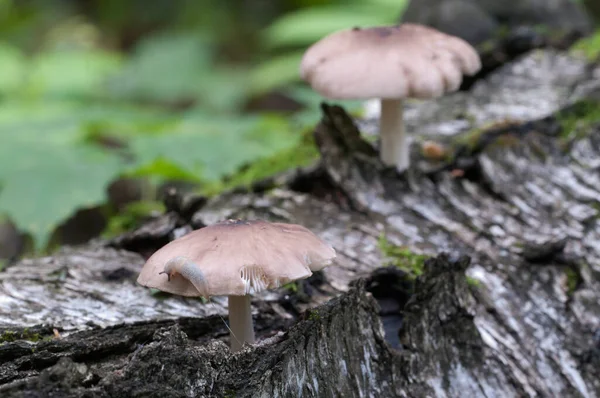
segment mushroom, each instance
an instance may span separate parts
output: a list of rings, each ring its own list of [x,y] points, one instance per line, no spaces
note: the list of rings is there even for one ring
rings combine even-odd
[[[207,298],[218,295],[227,295],[231,336],[230,343],[232,351],[239,351],[245,342],[253,344],[255,340],[251,310],[251,294],[278,287],[292,281],[309,277],[312,273],[329,265],[336,256],[335,250],[303,226],[262,221],[227,220],[192,232],[169,243],[157,251],[147,260],[137,280],[139,284],[177,295]]]
[[[464,40],[418,24],[405,23],[395,26],[384,27],[354,28],[333,33],[311,46],[304,54],[300,68],[301,77],[309,83],[315,91],[330,99],[364,99],[379,98],[381,104],[380,127],[380,157],[384,164],[395,167],[400,171],[407,169],[410,163],[410,155],[403,122],[403,98],[425,99],[438,97],[446,93],[458,90],[462,82],[462,75],[473,75],[481,69],[481,62],[477,51]]]
[[[425,158],[432,160],[441,160],[445,158],[447,154],[447,150],[444,145],[437,142],[430,140],[426,140],[421,145],[421,150]]]

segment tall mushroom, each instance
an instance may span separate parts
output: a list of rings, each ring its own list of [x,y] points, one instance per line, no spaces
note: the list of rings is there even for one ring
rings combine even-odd
[[[477,51],[464,40],[422,25],[406,23],[396,26],[385,27],[355,28],[336,32],[320,40],[305,52],[300,68],[301,77],[311,84],[312,88],[326,98],[335,99],[362,99],[379,98],[381,102],[380,133],[380,156],[385,165],[395,165],[400,172],[410,165],[410,155],[403,122],[403,99],[411,97],[422,99],[439,97],[445,93],[456,91],[460,87],[463,75],[473,75],[481,69],[481,62]]]
[[[303,226],[259,221],[228,220],[192,232],[167,244],[152,255],[145,264],[137,280],[141,285],[184,296],[207,297],[227,294],[231,335],[230,343],[232,351],[238,351],[245,342],[252,344],[255,340],[251,310],[251,294],[283,285],[292,281],[309,277],[312,273],[329,265],[336,256],[335,250]]]

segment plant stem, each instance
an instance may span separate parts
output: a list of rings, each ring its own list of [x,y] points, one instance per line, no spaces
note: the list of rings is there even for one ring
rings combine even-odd
[[[255,340],[251,310],[251,295],[237,296],[230,295],[228,298],[228,304],[229,322],[231,331],[230,338],[230,343],[231,351],[234,352],[239,351],[244,343],[254,344]]]
[[[399,172],[408,168],[410,164],[410,155],[408,141],[404,127],[403,116],[403,99],[381,99],[380,127],[380,156],[383,163],[389,166],[395,165]]]

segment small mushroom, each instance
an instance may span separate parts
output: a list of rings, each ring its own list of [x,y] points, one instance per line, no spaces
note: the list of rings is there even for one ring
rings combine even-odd
[[[276,288],[292,281],[309,277],[312,273],[329,265],[336,256],[335,250],[303,226],[262,221],[227,220],[192,232],[167,244],[152,255],[143,267],[137,281],[141,285],[177,295],[207,298],[218,295],[227,295],[231,336],[230,343],[232,351],[238,351],[245,342],[253,344],[255,339],[251,311],[251,295],[267,289]]]
[[[422,153],[425,158],[431,160],[440,160],[444,159],[447,154],[447,149],[441,144],[435,141],[427,140],[422,143],[421,146]]]
[[[424,99],[437,97],[459,89],[463,75],[473,75],[481,69],[481,62],[477,51],[464,40],[418,24],[405,23],[397,26],[384,27],[356,28],[335,32],[316,43],[305,52],[300,69],[301,77],[311,84],[312,88],[326,98],[335,99],[363,99],[378,98],[381,102],[380,131],[380,157],[386,165],[395,165],[399,172],[409,167],[410,155],[403,122],[403,99],[408,98]]]

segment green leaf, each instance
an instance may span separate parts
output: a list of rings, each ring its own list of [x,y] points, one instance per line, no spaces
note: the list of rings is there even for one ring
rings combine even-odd
[[[137,47],[133,56],[120,73],[113,77],[110,84],[110,91],[113,96],[120,99],[151,102],[166,105],[187,104],[200,102],[203,106],[212,110],[227,111],[239,109],[245,98],[247,73],[242,67],[237,69],[224,65],[214,66],[214,46],[203,36],[193,32],[165,33],[149,37]]]
[[[383,7],[389,12],[395,15],[395,20],[399,21],[406,8],[408,5],[408,0],[368,0],[367,2],[370,6],[377,7]]]
[[[289,124],[284,118],[274,116],[246,117],[234,119],[228,118],[218,118],[204,114],[190,114],[173,130],[160,134],[139,136],[132,139],[130,145],[135,158],[138,172],[159,160],[168,159],[172,167],[208,181],[213,181],[236,171],[239,167],[262,157],[269,156],[280,150],[291,147],[298,142],[299,137],[291,132]]]
[[[254,68],[251,75],[251,92],[254,94],[264,93],[283,86],[289,83],[294,82],[299,80],[299,67],[304,51],[295,51],[271,58]]]
[[[32,66],[29,72],[25,90],[27,94],[37,96],[45,96],[62,98],[75,97],[96,97],[102,92],[103,84],[109,75],[115,72],[121,64],[121,58],[118,54],[97,50],[70,50],[68,51],[55,51],[41,54],[34,58]]]
[[[353,4],[343,8],[332,6],[314,7],[302,9],[285,15],[277,20],[264,31],[264,41],[267,47],[272,49],[290,46],[307,46],[319,40],[323,37],[338,30],[350,28],[356,26],[369,26],[395,23],[398,17],[397,13],[392,12],[386,7],[377,7]]]
[[[49,104],[39,107],[13,103],[0,106],[0,139],[2,143],[0,147],[0,213],[7,215],[19,227],[32,235],[38,250],[45,247],[50,234],[56,225],[72,214],[74,209],[94,206],[104,201],[106,185],[117,176],[122,165],[117,155],[88,144],[83,143],[81,139],[81,126],[78,120],[71,116],[81,110],[76,107],[65,104]],[[15,120],[17,116],[25,114],[26,118]]]
[[[148,163],[138,167],[126,174],[128,177],[151,177],[158,180],[176,180],[194,182],[201,182],[201,174],[195,174],[181,167],[177,164],[160,156]]]
[[[25,58],[21,52],[16,48],[4,43],[0,43],[0,65],[2,65],[2,71],[0,74],[0,95],[7,94],[17,89],[22,82],[24,76],[23,72],[25,68]]]
[[[24,160],[13,169],[10,175],[2,175],[2,189],[0,193],[0,211],[8,213],[15,223],[33,236],[38,250],[44,248],[50,233],[59,222],[65,220],[78,207],[89,208],[104,201],[106,184],[117,175],[119,168],[116,158],[108,159],[90,148],[75,147],[62,151],[51,149],[33,151],[29,148],[21,148],[28,153]],[[0,156],[5,157],[7,153],[0,151]],[[33,157],[44,161],[36,162]],[[13,145],[12,150],[20,150]]]
[[[172,33],[152,36],[146,39],[137,47],[133,56],[122,71],[112,81],[110,86],[113,94],[120,98],[137,99],[156,101],[175,101],[196,97],[200,90],[199,80],[206,72],[213,60],[212,49],[203,37],[193,34],[186,33],[176,34]]]
[[[201,74],[196,78],[198,85],[198,91],[197,96],[201,104],[204,108],[223,113],[231,112],[239,110],[244,104],[249,92],[248,86],[248,72],[245,70],[229,68],[224,66],[218,66]]]

